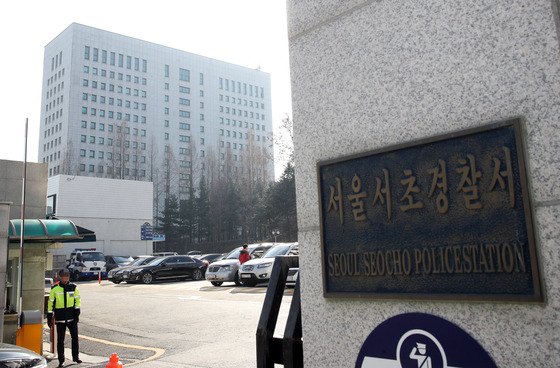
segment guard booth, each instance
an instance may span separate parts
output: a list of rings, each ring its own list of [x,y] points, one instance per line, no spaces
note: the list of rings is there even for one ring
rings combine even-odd
[[[25,219],[24,224],[24,233],[23,252],[20,252],[21,230],[22,220],[10,220],[8,224],[8,248],[6,264],[6,285],[0,285],[4,290],[0,294],[4,296],[4,306],[5,310],[2,337],[5,343],[16,344],[41,353],[42,349],[42,324],[45,307],[45,271],[53,265],[52,255],[47,250],[62,248],[62,241],[88,238],[93,240],[95,236],[93,231],[76,226],[72,221],[53,219]],[[21,294],[21,306],[18,306],[19,295],[18,290]],[[18,315],[18,310],[24,312],[23,317]],[[23,262],[19,257],[23,253]]]

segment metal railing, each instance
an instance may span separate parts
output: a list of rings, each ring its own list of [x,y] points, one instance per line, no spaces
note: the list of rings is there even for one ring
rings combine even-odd
[[[289,268],[299,267],[298,256],[276,256],[273,268],[259,321],[256,335],[257,355],[257,368],[274,368],[274,364],[281,364],[288,368],[296,368],[303,367],[301,308],[299,273],[297,279],[284,333],[282,338],[273,336],[277,321]]]

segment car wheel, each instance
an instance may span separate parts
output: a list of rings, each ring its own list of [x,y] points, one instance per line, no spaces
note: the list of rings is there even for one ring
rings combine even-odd
[[[149,272],[146,272],[141,275],[141,279],[144,284],[148,284],[152,283],[154,279],[153,275]]]
[[[240,286],[238,285],[242,285],[241,284],[239,280],[239,275],[237,272],[234,277],[234,281],[235,285]]]
[[[220,286],[224,283],[223,282],[215,281],[211,281],[211,284],[215,286]]]
[[[199,269],[195,269],[194,271],[193,269],[192,279],[195,280],[201,280],[203,278],[203,274],[201,270]]]
[[[113,283],[118,284],[122,281],[112,281]]]

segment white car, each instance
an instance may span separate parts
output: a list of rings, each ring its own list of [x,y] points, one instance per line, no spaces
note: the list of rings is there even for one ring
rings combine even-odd
[[[240,285],[238,272],[240,267],[239,256],[242,247],[236,248],[223,258],[221,260],[211,263],[208,267],[205,274],[206,280],[211,282],[215,286],[219,286],[223,284],[223,282],[233,282],[237,285]],[[272,247],[272,243],[264,243],[260,244],[250,244],[248,247],[248,251],[252,258],[260,257],[262,253],[263,253]]]
[[[239,281],[246,286],[254,286],[260,283],[269,282],[270,277],[276,256],[289,255],[299,255],[299,247],[298,243],[285,243],[283,244],[279,244],[273,247],[264,254],[262,258],[248,261],[243,264],[239,272]]]

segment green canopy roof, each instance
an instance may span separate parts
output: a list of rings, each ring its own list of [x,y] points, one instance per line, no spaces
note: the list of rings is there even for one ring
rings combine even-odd
[[[47,219],[24,219],[24,241],[61,241],[71,239],[76,239],[83,238],[84,236],[73,222],[69,220]],[[21,234],[21,219],[9,220],[9,237],[10,241],[19,241]],[[86,229],[88,233],[92,234],[93,232]]]

